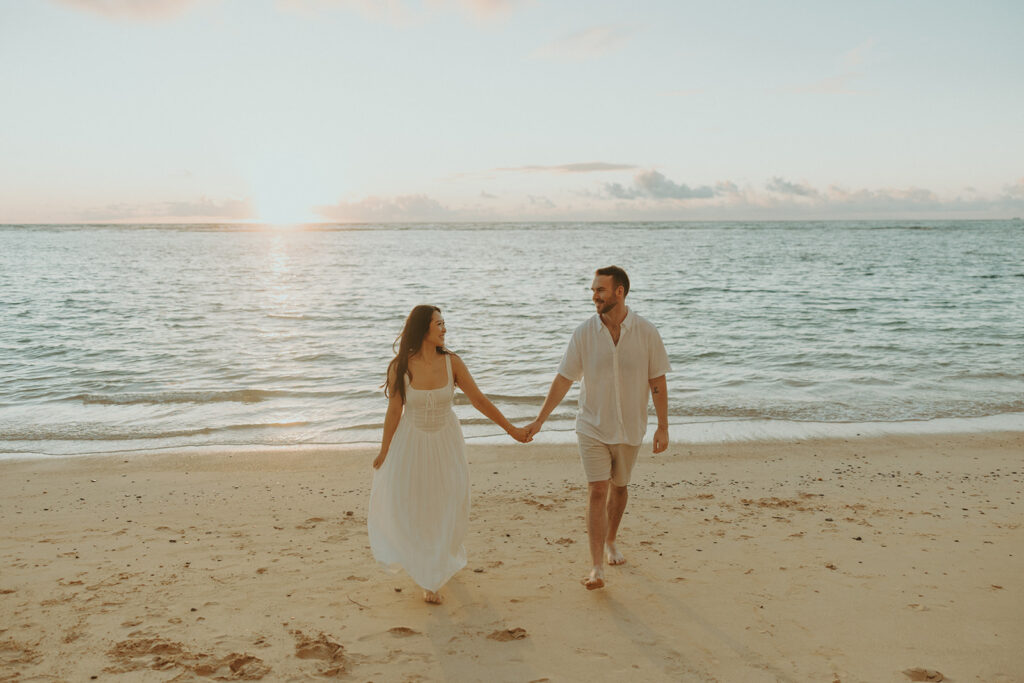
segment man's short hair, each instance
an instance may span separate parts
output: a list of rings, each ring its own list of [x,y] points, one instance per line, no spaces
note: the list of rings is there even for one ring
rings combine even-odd
[[[611,276],[613,279],[613,289],[622,286],[624,290],[624,296],[629,293],[630,285],[628,276],[622,268],[613,265],[606,267],[600,268],[596,270],[596,275],[605,276]]]

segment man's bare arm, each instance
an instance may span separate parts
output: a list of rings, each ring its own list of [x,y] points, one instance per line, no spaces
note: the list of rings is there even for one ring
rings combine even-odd
[[[668,421],[667,377],[663,375],[649,380],[649,384],[657,416],[658,424],[654,437],[653,452],[658,453],[663,452],[667,447],[669,442]]]
[[[557,374],[552,382],[546,399],[535,421],[526,426],[527,432],[531,437],[538,432],[550,414],[564,398],[568,391],[572,387],[573,382],[560,374]]]

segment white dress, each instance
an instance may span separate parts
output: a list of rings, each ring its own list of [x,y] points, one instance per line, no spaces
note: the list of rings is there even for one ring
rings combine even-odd
[[[403,568],[417,584],[430,591],[436,591],[467,563],[463,541],[467,532],[470,502],[468,469],[461,426],[452,408],[454,388],[450,356],[445,355],[448,383],[436,390],[419,390],[412,388],[406,375],[406,403],[383,466],[374,472],[368,514],[368,527],[371,550],[376,560],[392,571]]]

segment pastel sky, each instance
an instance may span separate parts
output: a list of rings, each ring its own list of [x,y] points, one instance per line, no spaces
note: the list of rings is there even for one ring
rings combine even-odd
[[[307,222],[916,218],[998,218],[1024,215],[1024,2],[919,0],[838,2],[633,0],[0,0],[0,223],[255,221],[273,223]]]

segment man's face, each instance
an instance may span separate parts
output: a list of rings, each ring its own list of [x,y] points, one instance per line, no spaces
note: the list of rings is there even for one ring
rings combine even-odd
[[[611,276],[603,275],[596,275],[591,286],[592,294],[592,299],[599,313],[604,314],[612,310],[623,299],[618,295],[618,290],[614,284],[614,280]]]

